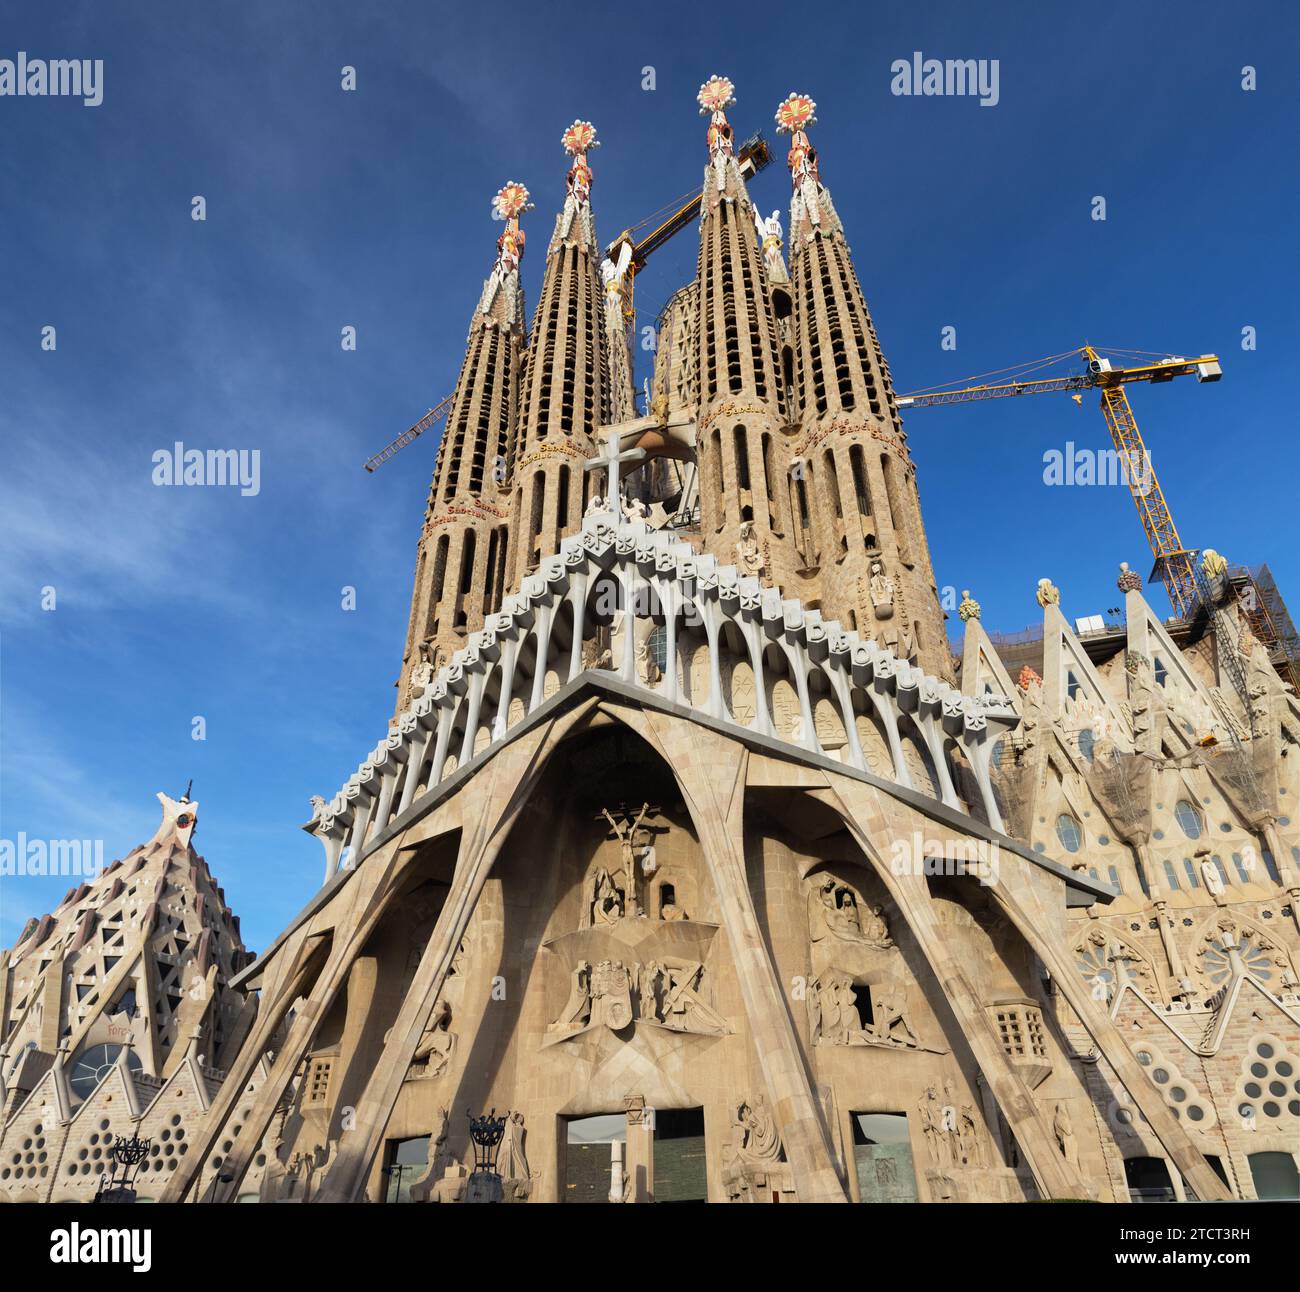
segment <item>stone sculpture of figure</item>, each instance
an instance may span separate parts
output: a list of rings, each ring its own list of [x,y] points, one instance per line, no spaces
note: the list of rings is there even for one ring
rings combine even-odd
[[[925,1142],[933,1162],[938,1166],[957,1166],[961,1164],[961,1153],[958,1110],[953,1106],[950,1083],[945,1083],[945,1102],[941,1103],[937,1090],[932,1086],[928,1087],[918,1107]]]
[[[661,673],[658,662],[651,647],[651,643],[656,627],[652,620],[640,619],[636,621],[634,646],[637,675],[643,684],[651,686],[655,685],[660,681]]]
[[[439,1075],[446,1067],[453,1051],[456,1038],[450,1031],[452,1016],[451,1005],[440,997],[434,1006],[432,1014],[413,1055],[413,1062],[427,1062],[426,1076],[433,1077]]]
[[[422,641],[418,648],[418,661],[412,670],[410,677],[410,693],[414,698],[424,693],[424,688],[432,682],[435,669],[435,664],[431,651],[431,644],[427,641]]]
[[[1053,1124],[1053,1130],[1063,1157],[1072,1165],[1077,1167],[1079,1162],[1077,1141],[1073,1130],[1072,1123],[1064,1104],[1057,1102]]]
[[[591,971],[591,1022],[593,1026],[603,1023],[613,1031],[620,1031],[632,1021],[631,989],[632,983],[630,972],[622,962],[606,959],[594,966]]]
[[[935,1090],[928,1086],[918,1104],[918,1120],[922,1133],[922,1139],[931,1160],[937,1165],[940,1160],[940,1152],[938,1141],[942,1133],[942,1128],[935,1118]]]
[[[680,1031],[713,1034],[723,1034],[730,1030],[725,1020],[707,1004],[697,989],[702,979],[703,967],[702,962],[666,957],[661,963],[663,982],[663,996],[659,1019],[664,1025]]]
[[[622,499],[622,510],[624,518],[630,521],[644,522],[648,514],[648,509],[643,501],[639,498],[626,499]]]
[[[782,283],[788,281],[788,274],[782,254],[782,229],[779,211],[774,210],[765,221],[755,207],[754,219],[757,232],[763,253],[769,282]]]
[[[608,508],[605,499],[598,494],[594,494],[589,501],[584,513],[584,517],[589,517],[594,515],[607,513]]]
[[[973,1108],[968,1104],[963,1104],[960,1109],[960,1137],[963,1157],[967,1166],[983,1168],[985,1164],[982,1144],[978,1129],[978,1121]]]
[[[656,961],[652,960],[639,968],[638,980],[639,1017],[649,1021],[661,1021],[661,1008],[659,1000],[659,985],[662,974],[661,967]]]
[[[917,1048],[919,1042],[905,1016],[905,991],[902,984],[897,981],[877,985],[873,993],[873,1012],[875,1036],[878,1041],[907,1048]]]
[[[811,1042],[845,1046],[850,1043],[852,1032],[857,1031],[858,1017],[854,1003],[852,981],[845,976],[830,970],[812,981],[809,985],[807,1001],[810,1020]]]
[[[755,536],[753,522],[746,520],[741,525],[735,551],[737,567],[743,576],[761,577],[765,571],[765,564],[760,546]]]
[[[883,907],[878,903],[872,905],[867,916],[863,918],[862,934],[865,941],[880,948],[889,948],[895,946],[889,935],[888,926],[883,914]]]
[[[571,975],[570,993],[558,1018],[548,1025],[547,1031],[573,1034],[585,1029],[590,1022],[592,1005],[591,980],[591,966],[589,962],[580,960]]]
[[[1037,585],[1036,596],[1039,606],[1045,609],[1050,605],[1059,605],[1060,599],[1060,590],[1046,578],[1040,578]]]
[[[831,875],[827,875],[809,891],[808,906],[810,939],[815,943],[829,936],[846,941],[863,942],[881,949],[893,946],[879,904],[872,908],[864,925],[857,894],[847,885],[841,883]]]
[[[449,1116],[447,1107],[442,1107],[439,1111],[437,1123],[429,1138],[425,1169],[421,1176],[410,1185],[409,1195],[412,1202],[427,1202],[434,1188],[452,1161],[448,1148]]]
[[[761,1167],[774,1164],[783,1160],[783,1149],[779,1132],[764,1097],[760,1095],[751,1102],[746,1100],[738,1106],[733,1124],[738,1132],[734,1142],[737,1158],[749,1165]]]
[[[895,612],[895,584],[891,577],[887,575],[880,560],[872,560],[870,567],[869,591],[875,618],[882,621],[892,618]]]
[[[625,240],[619,246],[616,260],[607,257],[603,259],[600,269],[604,288],[604,321],[611,367],[610,386],[613,398],[612,418],[616,423],[628,420],[635,416],[633,397],[631,361],[628,351],[627,322],[624,311],[624,285],[632,255],[631,243]]]
[[[592,925],[610,925],[618,922],[624,915],[624,895],[617,887],[608,871],[601,866],[594,879],[590,913]]]
[[[517,1111],[507,1114],[497,1157],[497,1172],[504,1181],[529,1181],[531,1177],[524,1146],[525,1129],[523,1113]]]
[[[602,813],[610,825],[619,841],[621,866],[625,884],[624,895],[628,915],[638,915],[636,899],[636,873],[635,868],[636,834],[651,807],[647,801],[642,806],[634,820],[630,822],[619,823],[608,810],[602,808]]]

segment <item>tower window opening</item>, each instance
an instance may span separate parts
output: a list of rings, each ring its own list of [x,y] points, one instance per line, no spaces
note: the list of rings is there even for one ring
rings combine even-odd
[[[568,515],[569,509],[570,473],[568,466],[564,465],[560,467],[558,486],[556,523],[559,536],[563,536],[564,530],[568,527],[569,519]]]
[[[751,489],[746,430],[744,426],[737,426],[734,431],[734,443],[736,458],[737,480],[738,488],[744,492]]]

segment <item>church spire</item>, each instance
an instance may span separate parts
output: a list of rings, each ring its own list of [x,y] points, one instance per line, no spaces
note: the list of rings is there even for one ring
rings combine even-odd
[[[471,318],[465,355],[438,454],[419,547],[407,641],[398,688],[398,712],[419,694],[433,673],[500,602],[507,578],[506,487],[516,430],[519,373],[523,346],[524,299],[518,274],[526,240],[518,218],[532,207],[527,188],[512,180],[499,189],[492,202],[493,217],[506,225],[497,240],[497,255]]]
[[[597,240],[591,204],[592,172],[587,156],[598,144],[595,129],[589,121],[577,120],[562,134],[561,145],[570,159],[565,198],[548,248],[543,280],[526,357],[513,474],[512,525],[512,585],[523,579],[543,554],[556,550],[560,538],[578,528],[583,508],[583,462],[594,453],[597,429],[609,421],[610,378]]]
[[[792,588],[809,564],[797,549],[791,489],[781,448],[784,426],[783,370],[776,318],[789,315],[789,288],[771,281],[756,229],[756,214],[734,152],[734,137],[726,111],[735,101],[734,87],[728,78],[714,74],[701,86],[697,98],[701,113],[709,117],[695,305],[695,326],[690,332],[695,350],[701,521],[708,542],[720,551],[733,552],[744,571]]]
[[[816,103],[806,94],[791,93],[776,111],[777,131],[791,135],[788,163],[792,185],[789,233],[797,375],[789,402],[800,433],[793,447],[803,463],[803,483],[823,570],[824,608],[940,677],[951,678],[951,660],[919,503],[915,477],[884,356],[862,292],[842,226],[820,173],[820,158],[807,133],[816,122]]]

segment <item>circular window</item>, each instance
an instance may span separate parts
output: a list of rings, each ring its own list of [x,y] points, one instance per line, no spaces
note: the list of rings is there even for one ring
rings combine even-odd
[[[1256,1047],[1256,1053],[1262,1058],[1268,1059],[1273,1057],[1274,1051],[1271,1044],[1261,1042]]]
[[[1200,812],[1190,801],[1183,799],[1176,804],[1175,815],[1180,827],[1189,839],[1196,839],[1201,836],[1203,829],[1203,822]]]
[[[1162,1068],[1155,1068],[1152,1073],[1152,1079],[1158,1084],[1163,1084],[1169,1080],[1169,1075],[1168,1071]]]
[[[1205,1116],[1205,1110],[1198,1105],[1190,1105],[1187,1109],[1187,1115],[1189,1119],[1195,1122],[1199,1122],[1203,1120]]]
[[[1073,817],[1064,813],[1058,816],[1056,824],[1056,832],[1062,847],[1071,853],[1076,853],[1080,850],[1082,839],[1079,826]]]
[[[69,1081],[71,1091],[78,1104],[84,1101],[109,1074],[117,1061],[123,1047],[116,1044],[100,1044],[86,1049],[71,1070]],[[141,1061],[132,1049],[128,1055],[128,1066],[132,1072],[142,1071]],[[106,1121],[100,1124],[107,1127]]]
[[[1268,1068],[1266,1064],[1257,1062],[1252,1064],[1250,1070],[1253,1075],[1260,1078],[1268,1076]]]

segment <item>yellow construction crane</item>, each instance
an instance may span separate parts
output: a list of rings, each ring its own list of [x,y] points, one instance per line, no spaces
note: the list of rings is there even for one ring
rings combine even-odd
[[[952,389],[937,387],[898,397],[899,410],[1047,392],[1099,390],[1101,407],[1156,561],[1151,575],[1162,579],[1176,616],[1190,618],[1201,599],[1194,560],[1195,549],[1185,549],[1154,471],[1124,387],[1135,382],[1163,383],[1180,376],[1195,375],[1201,383],[1221,380],[1220,359],[1210,354],[1188,357],[1125,351],[1126,361],[1117,363],[1089,344],[1082,348],[985,375],[1002,380]],[[1053,376],[1030,376],[1071,357],[1083,359],[1083,371]],[[1074,402],[1081,403],[1082,395],[1073,393]]]
[[[606,255],[617,262],[626,245],[628,260],[622,286],[623,311],[629,337],[634,324],[635,316],[633,293],[636,274],[645,267],[648,256],[698,216],[702,204],[703,188],[683,196],[620,234],[607,248]],[[365,470],[371,473],[448,414],[453,399],[449,393],[407,430],[364,463]],[[748,179],[771,163],[771,152],[764,136],[759,131],[742,143],[737,151],[737,158],[742,175]],[[638,237],[639,232],[655,220],[660,221],[650,232]]]

